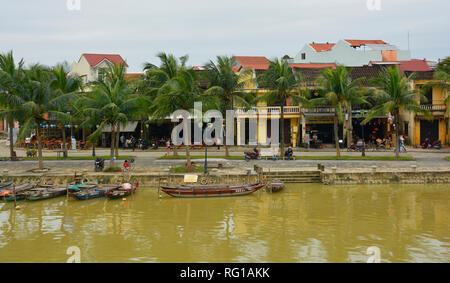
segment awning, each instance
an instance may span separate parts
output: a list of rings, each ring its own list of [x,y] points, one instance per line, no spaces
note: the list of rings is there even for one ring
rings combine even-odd
[[[127,122],[127,123],[124,129],[123,126],[123,124],[120,124],[120,132],[134,132],[136,129],[138,122],[139,121],[135,121],[133,122]],[[111,132],[111,125],[105,125],[105,126],[102,131],[103,132]]]

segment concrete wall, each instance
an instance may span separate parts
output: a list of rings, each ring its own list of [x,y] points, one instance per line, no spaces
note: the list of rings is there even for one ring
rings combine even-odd
[[[450,183],[450,171],[420,172],[422,171],[412,172],[400,172],[384,171],[382,172],[369,172],[347,173],[341,173],[337,172],[336,174],[330,173],[322,173],[321,175],[322,183],[329,185],[351,185],[374,184],[396,184],[400,183],[405,184],[443,184]]]
[[[341,40],[329,51],[317,52],[308,44],[303,47],[299,53],[295,56],[294,61],[296,63],[335,63],[352,67],[367,65],[370,61],[383,61],[382,50],[371,50],[362,48],[358,49],[354,49],[350,44],[343,40]],[[409,51],[397,50],[397,54],[398,60],[410,60],[411,56]],[[307,54],[305,60],[302,60],[301,55],[303,53]]]

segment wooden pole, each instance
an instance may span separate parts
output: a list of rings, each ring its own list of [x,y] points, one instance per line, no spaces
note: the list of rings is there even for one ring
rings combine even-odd
[[[15,185],[13,185],[13,189],[14,203],[14,207],[16,208],[17,207],[16,204],[16,196],[15,189]]]

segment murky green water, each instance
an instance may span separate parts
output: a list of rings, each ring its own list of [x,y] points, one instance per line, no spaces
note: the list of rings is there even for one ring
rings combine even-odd
[[[290,186],[280,193],[259,192],[249,196],[211,199],[178,199],[165,196],[159,201],[156,190],[141,190],[125,200],[112,200],[100,199],[85,201],[68,200],[64,197],[38,202],[20,202],[21,209],[14,212],[12,203],[0,203],[0,262],[66,262],[69,257],[66,252],[70,246],[80,247],[82,262],[366,262],[369,257],[366,253],[368,247],[375,246],[380,249],[381,262],[450,262],[449,185],[416,185],[331,187],[307,184]]]

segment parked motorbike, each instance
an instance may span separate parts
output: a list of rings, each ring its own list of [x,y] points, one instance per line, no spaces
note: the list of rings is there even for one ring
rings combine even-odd
[[[427,149],[429,147],[430,143],[429,139],[427,137],[422,144],[422,146],[421,144],[422,149]]]
[[[434,142],[431,145],[430,144],[428,148],[431,149],[438,149],[440,150],[442,145],[440,140],[438,140]]]
[[[246,162],[247,161],[248,161],[253,159],[254,160],[260,159],[260,155],[259,151],[255,150],[251,152],[244,152]]]
[[[100,158],[96,158],[95,161],[95,172],[103,171],[104,167],[104,159]]]

